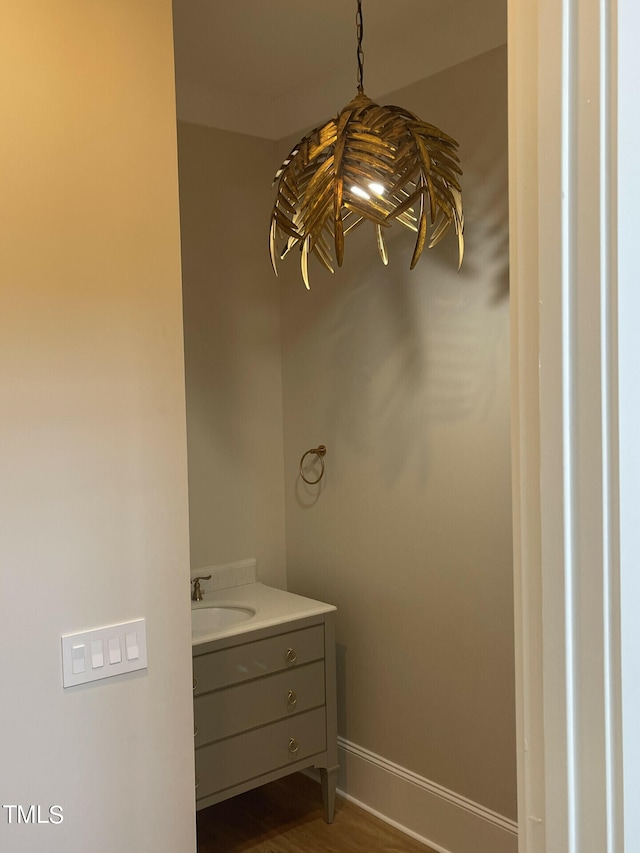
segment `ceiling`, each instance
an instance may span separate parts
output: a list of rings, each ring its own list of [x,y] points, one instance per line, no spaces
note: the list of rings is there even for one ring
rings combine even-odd
[[[180,119],[278,140],[334,115],[356,92],[356,0],[173,0],[177,104]],[[365,90],[372,98],[379,97],[506,42],[506,0],[363,0],[365,72]]]

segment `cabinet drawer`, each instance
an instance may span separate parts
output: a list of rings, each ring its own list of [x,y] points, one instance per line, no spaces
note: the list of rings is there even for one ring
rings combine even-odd
[[[194,714],[196,727],[195,742],[196,747],[229,736],[324,705],[325,699],[324,661],[317,662],[243,683],[197,697],[194,701]]]
[[[322,659],[324,655],[324,630],[322,624],[312,627],[229,648],[193,657],[194,691],[195,696],[215,689],[279,671],[294,668],[299,665]]]
[[[325,709],[319,708],[200,748],[195,750],[195,762],[197,782],[196,798],[200,799],[245,781],[286,766],[326,750]]]

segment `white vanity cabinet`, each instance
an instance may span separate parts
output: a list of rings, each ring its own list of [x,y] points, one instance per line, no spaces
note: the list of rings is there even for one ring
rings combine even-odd
[[[293,772],[312,767],[320,770],[327,822],[333,821],[337,772],[336,696],[334,612],[329,612],[298,618],[193,645],[194,734],[196,775],[196,807],[200,809]]]

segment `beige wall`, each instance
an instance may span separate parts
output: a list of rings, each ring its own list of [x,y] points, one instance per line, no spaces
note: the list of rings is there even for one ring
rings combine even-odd
[[[305,292],[295,260],[282,263],[285,481],[289,589],[337,604],[340,657],[340,734],[354,743],[513,819],[516,812],[509,412],[506,48],[499,48],[385,98],[412,109],[460,140],[463,161],[467,251],[461,274],[455,272],[456,240],[452,237],[424,255],[412,274],[408,270],[414,240],[408,231],[389,240],[390,265],[385,270],[376,253],[374,232],[362,227],[347,240],[344,269],[333,277],[313,262],[311,292]],[[296,474],[300,453],[320,442],[328,446],[323,490],[303,488]]]
[[[268,219],[272,201],[271,178],[276,166],[276,144],[260,139],[195,125],[179,123],[179,152],[188,433],[191,560],[192,569],[249,557],[257,557],[260,580],[281,587],[286,585],[284,522],[282,393],[279,289],[268,260]]]
[[[5,809],[0,812],[0,850],[174,853],[195,850],[190,655],[188,535],[178,209],[170,2],[166,0],[111,0],[107,3],[25,1],[3,4],[0,13],[0,244],[0,396],[0,606],[1,644],[0,804],[61,805],[65,821],[61,825],[9,826]],[[145,616],[149,670],[67,691],[62,688],[60,635]]]

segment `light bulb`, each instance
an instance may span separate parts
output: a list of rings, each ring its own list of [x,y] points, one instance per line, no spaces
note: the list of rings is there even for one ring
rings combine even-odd
[[[353,194],[358,196],[364,199],[369,200],[370,196],[366,191],[357,185],[353,185],[350,189]]]

